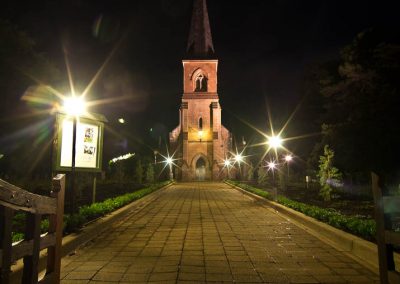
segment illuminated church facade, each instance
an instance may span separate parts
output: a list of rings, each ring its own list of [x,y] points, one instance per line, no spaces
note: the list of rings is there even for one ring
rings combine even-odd
[[[228,157],[231,147],[231,134],[221,123],[221,108],[218,95],[217,82],[218,61],[215,56],[206,4],[206,0],[194,0],[192,20],[187,48],[187,59],[183,59],[183,94],[179,114],[179,125],[169,134],[170,152],[175,153],[178,167],[174,167],[174,175],[176,179],[184,181],[203,180],[220,180],[226,177],[226,170],[224,170],[224,159]]]

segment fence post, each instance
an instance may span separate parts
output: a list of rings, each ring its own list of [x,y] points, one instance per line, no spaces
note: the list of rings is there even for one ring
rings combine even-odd
[[[4,231],[0,235],[0,244],[2,252],[1,266],[0,277],[0,283],[8,283],[9,281],[11,263],[12,251],[11,253],[12,245],[12,221],[14,213],[14,210],[6,207],[0,206],[0,228]]]
[[[28,213],[27,216],[25,236],[25,240],[28,241],[33,240],[32,254],[24,256],[23,260],[24,264],[22,283],[38,283],[38,269],[40,249],[40,245],[41,219],[42,215],[38,214]]]
[[[60,283],[60,275],[62,248],[63,222],[64,210],[65,188],[65,174],[59,174],[53,178],[52,184],[53,188],[52,187],[51,197],[57,198],[57,211],[56,215],[51,215],[49,219],[49,234],[55,234],[55,245],[48,248],[48,252],[46,274],[53,274],[52,283]]]
[[[375,208],[376,234],[378,249],[379,267],[379,271],[380,279],[381,283],[389,283],[388,273],[388,269],[394,269],[393,255],[388,252],[388,246],[385,240],[385,226],[386,220],[384,212],[383,203],[382,189],[380,185],[381,182],[379,176],[373,172],[371,172],[372,184],[372,189],[374,198]]]

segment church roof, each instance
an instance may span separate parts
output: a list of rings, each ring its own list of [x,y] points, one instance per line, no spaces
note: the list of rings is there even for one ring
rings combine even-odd
[[[211,33],[207,8],[206,0],[194,0],[190,31],[189,36],[187,48],[187,55],[191,58],[209,58],[214,57],[214,50]]]

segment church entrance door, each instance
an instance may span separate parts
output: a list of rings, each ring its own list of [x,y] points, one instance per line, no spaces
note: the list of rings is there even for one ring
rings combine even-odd
[[[204,181],[206,176],[206,163],[204,159],[205,158],[200,157],[197,161],[196,163],[196,167],[195,171],[196,175],[196,180],[200,181]]]

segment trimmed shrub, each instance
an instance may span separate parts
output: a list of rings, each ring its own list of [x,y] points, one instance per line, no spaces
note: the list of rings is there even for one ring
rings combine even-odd
[[[64,233],[69,233],[77,231],[80,228],[86,223],[95,219],[101,217],[149,194],[170,183],[170,181],[166,181],[164,182],[158,183],[142,189],[113,198],[106,199],[105,201],[92,204],[80,207],[78,214],[64,214]],[[19,230],[23,230],[25,221],[25,214],[21,213],[16,215],[13,221],[14,222],[13,226]],[[12,239],[14,242],[24,239],[24,234],[17,231],[12,233]],[[49,225],[49,221],[46,219],[41,222],[41,229],[42,233],[47,232]]]
[[[293,209],[318,220],[326,223],[332,226],[368,240],[374,240],[376,233],[376,222],[372,219],[365,219],[354,216],[350,216],[344,215],[333,209],[322,208],[295,201],[279,195],[277,202],[289,208]],[[271,195],[263,190],[244,184],[238,182],[230,181],[228,182],[240,187],[243,189],[268,199],[271,199]]]

